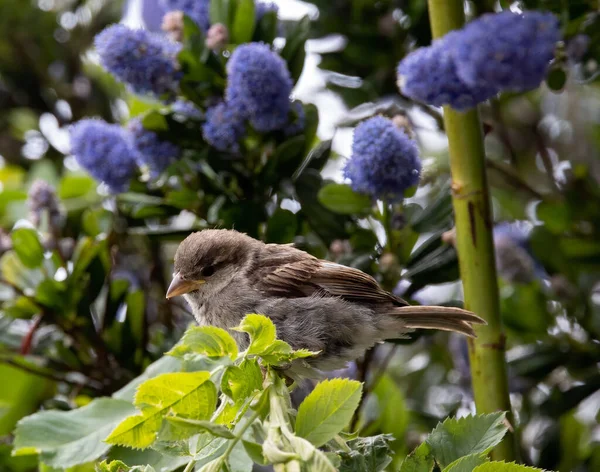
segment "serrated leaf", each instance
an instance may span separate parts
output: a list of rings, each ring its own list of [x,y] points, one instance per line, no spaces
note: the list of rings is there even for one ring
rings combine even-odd
[[[336,213],[341,214],[354,215],[368,212],[372,206],[371,198],[367,195],[356,193],[349,185],[333,183],[329,183],[320,189],[318,195],[319,202],[328,209]]]
[[[238,347],[233,337],[223,329],[212,326],[195,326],[188,329],[184,334],[180,342],[170,351],[166,354],[176,357],[183,357],[183,355],[190,353],[205,355],[209,357],[229,357],[233,360],[237,359],[238,351]]]
[[[17,425],[15,432],[14,448],[17,453],[23,449],[35,449],[40,455],[40,460],[49,466],[65,468],[95,460],[107,452],[110,446],[103,442],[104,437],[114,428],[117,423],[135,411],[134,407],[129,402],[108,398],[100,398],[79,409],[66,412],[56,411],[42,411],[21,420]]]
[[[182,370],[182,361],[174,357],[164,356],[148,366],[143,374],[142,374],[114,393],[113,393],[112,397],[116,399],[129,401],[129,403],[133,403],[136,391],[139,386],[148,379],[153,378],[161,374],[172,372],[176,372]]]
[[[440,466],[445,467],[454,461],[462,457],[473,454],[483,454],[488,452],[501,441],[508,428],[504,425],[505,412],[501,412],[484,415],[470,416],[462,418],[449,418],[437,426],[428,437],[426,441]]]
[[[23,265],[28,268],[36,268],[40,266],[44,259],[44,250],[42,245],[39,240],[37,231],[29,228],[18,228],[11,232],[12,244],[13,248]]]
[[[489,460],[485,454],[472,454],[467,456],[462,457],[454,461],[445,468],[444,468],[442,472],[472,472],[474,468],[489,461]]]
[[[352,439],[347,444],[351,451],[336,451],[341,459],[341,463],[338,467],[340,472],[361,472],[365,471],[376,472],[382,471],[392,462],[391,451],[389,444],[394,439],[392,435],[386,434],[381,434],[372,437]]]
[[[480,465],[473,469],[473,472],[548,472],[543,469],[532,467],[514,463],[507,463],[503,461],[493,461]]]
[[[99,472],[155,472],[155,469],[151,465],[135,466],[130,467],[126,465],[126,464],[119,460],[115,460],[108,463],[106,460],[96,465],[96,471]]]
[[[435,463],[431,450],[428,444],[424,442],[415,449],[402,463],[399,472],[430,472],[433,470]]]
[[[221,378],[221,390],[235,402],[245,399],[252,395],[256,390],[261,390],[263,381],[262,374],[260,367],[255,359],[244,359],[239,366],[230,366],[226,368]]]
[[[254,355],[260,355],[269,349],[276,339],[276,328],[272,321],[266,316],[258,314],[247,314],[238,327],[234,328],[234,330],[248,333],[250,337],[250,344],[247,350],[247,354]]]
[[[360,382],[347,379],[333,379],[320,382],[301,404],[299,408],[296,423],[296,432],[298,436],[305,438],[318,447],[333,439],[350,421],[359,403],[362,392],[362,386]]]
[[[109,443],[142,449],[147,447],[155,440],[162,423],[163,417],[168,411],[183,417],[198,420],[204,420],[209,418],[216,408],[217,394],[215,385],[210,381],[210,372],[181,372],[162,374],[141,384],[136,393],[134,402],[141,410],[141,415],[129,417],[119,424],[105,440]]]
[[[154,409],[152,412],[145,415],[136,415],[126,418],[120,423],[116,427],[104,441],[110,444],[120,445],[139,449],[144,449],[148,447],[155,441],[157,433],[162,424],[162,419],[161,411]]]

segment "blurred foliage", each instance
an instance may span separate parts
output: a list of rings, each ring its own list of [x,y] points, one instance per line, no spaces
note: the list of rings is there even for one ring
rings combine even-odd
[[[446,150],[434,143],[443,137],[439,111],[398,97],[395,72],[398,61],[411,50],[431,42],[426,1],[314,1],[321,11],[316,21],[286,22],[287,47],[282,52],[296,80],[303,68],[305,39],[322,38],[316,45],[328,86],[350,109],[370,101],[339,121],[346,127],[373,113],[408,116],[426,158],[421,187],[400,205],[385,208],[353,193],[347,186],[323,177],[322,170],[335,159],[330,140],[316,137],[319,115],[315,106],[307,103],[305,132],[289,139],[281,134],[249,137],[243,159],[233,159],[208,147],[200,138],[200,119],[183,119],[162,103],[130,95],[98,67],[87,52],[94,35],[122,14],[119,1],[1,1],[0,6],[0,227],[0,303],[0,375],[4,381],[0,394],[0,470],[27,471],[38,467],[30,455],[10,457],[15,422],[41,408],[62,411],[99,403],[92,398],[116,393],[172,347],[192,320],[184,304],[164,302],[174,248],[189,232],[206,227],[233,227],[270,242],[293,243],[312,254],[359,268],[375,276],[387,288],[416,303],[459,304],[457,255],[448,232],[453,226]],[[489,173],[496,221],[530,220],[532,227],[527,250],[539,271],[527,283],[502,277],[500,289],[507,339],[512,398],[517,416],[523,458],[527,463],[553,470],[599,471],[600,449],[598,420],[600,343],[600,97],[596,80],[600,53],[597,2],[517,1],[526,8],[549,8],[560,16],[566,41],[552,68],[565,76],[527,94],[507,95],[482,108]],[[344,374],[365,381],[364,397],[354,423],[363,435],[393,434],[394,470],[436,424],[447,416],[472,411],[466,343],[459,336],[418,332],[408,339],[381,345]],[[154,182],[142,174],[127,193],[108,198],[74,163],[65,140],[66,125],[85,116],[100,116],[114,123],[139,114],[147,127],[185,144],[186,154]],[[65,217],[58,228],[28,223],[27,190],[37,178],[55,185]],[[159,456],[114,447],[109,458],[131,465],[157,463]],[[190,72],[185,96],[203,104],[202,90]],[[205,70],[201,50],[183,57],[189,71]],[[272,42],[275,30],[264,22],[255,37]],[[468,3],[471,16],[494,8],[484,1]],[[579,34],[589,35],[589,46],[577,49]],[[188,34],[188,46],[202,44]],[[333,45],[331,35],[341,35],[343,40]],[[93,470],[84,464],[75,470]]]

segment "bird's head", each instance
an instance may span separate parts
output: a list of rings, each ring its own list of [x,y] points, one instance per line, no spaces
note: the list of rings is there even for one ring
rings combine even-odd
[[[195,301],[200,303],[218,293],[231,283],[244,267],[252,255],[257,244],[263,244],[246,235],[233,230],[204,230],[190,235],[181,243],[176,252],[174,263],[174,272],[173,279],[167,291],[166,298],[170,298],[181,295],[187,295],[186,299],[191,302]]]

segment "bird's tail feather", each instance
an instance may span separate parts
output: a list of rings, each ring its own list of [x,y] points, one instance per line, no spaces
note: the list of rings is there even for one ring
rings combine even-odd
[[[434,329],[458,332],[474,338],[475,334],[472,324],[487,324],[484,320],[473,313],[459,308],[450,307],[428,306],[404,306],[395,308],[391,313],[394,317],[400,318],[405,328],[418,329]]]

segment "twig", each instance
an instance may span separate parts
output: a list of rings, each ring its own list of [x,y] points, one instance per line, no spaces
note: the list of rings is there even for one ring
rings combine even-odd
[[[373,380],[368,387],[367,390],[368,393],[373,392],[376,388],[384,375],[391,360],[396,353],[399,345],[394,345],[383,360],[376,373],[373,378]]]
[[[370,349],[366,351],[362,360],[358,365],[357,379],[361,382],[366,383],[366,378],[371,364],[374,358],[375,352],[378,346],[377,344]],[[350,431],[353,431],[356,427],[358,422],[359,416],[360,411],[364,403],[368,393],[366,389],[364,393],[361,397],[359,404],[352,419],[350,426]]]
[[[50,372],[45,372],[34,368],[29,365],[22,364],[12,359],[0,357],[0,363],[14,367],[34,375],[58,382],[63,382],[70,385],[82,388],[85,387],[89,387],[97,391],[101,392],[103,388],[102,384],[87,377],[85,383],[77,382],[68,379],[62,376],[59,376]]]
[[[30,352],[33,338],[35,332],[40,325],[42,320],[42,314],[34,316],[33,322],[28,331],[26,335],[21,342],[21,346],[20,351],[21,355],[25,355]]]
[[[535,134],[536,146],[540,155],[541,159],[549,180],[552,188],[555,190],[559,190],[558,186],[554,177],[554,169],[550,155],[541,136],[536,129]]]
[[[536,190],[531,187],[523,180],[516,174],[500,163],[490,159],[486,159],[485,163],[487,167],[496,171],[502,175],[508,183],[512,185],[516,188],[527,192],[533,196],[534,198],[541,199],[543,198],[541,194]]]

